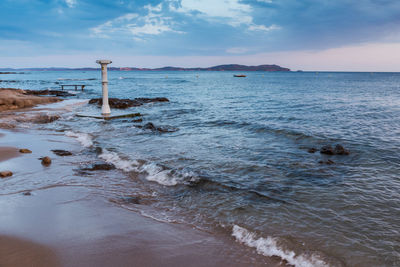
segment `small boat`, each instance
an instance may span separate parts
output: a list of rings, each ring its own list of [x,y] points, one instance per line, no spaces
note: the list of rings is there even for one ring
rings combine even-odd
[[[241,74],[239,75],[234,75],[234,77],[246,77],[246,75]]]

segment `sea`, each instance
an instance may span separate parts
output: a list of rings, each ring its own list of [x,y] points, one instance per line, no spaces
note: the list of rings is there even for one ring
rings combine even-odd
[[[96,105],[85,104],[63,114],[59,120],[48,124],[30,124],[25,127],[36,131],[65,136],[81,146],[80,155],[82,161],[75,161],[73,168],[79,178],[69,181],[64,179],[63,183],[78,183],[95,191],[114,204],[159,221],[185,224],[208,232],[226,236],[266,257],[278,257],[285,264],[291,266],[400,266],[400,73],[312,72],[301,72],[109,71],[109,96],[115,98],[166,97],[170,102],[150,103],[122,110],[112,109],[112,115],[142,113],[141,117],[115,119],[106,121],[84,116],[100,115],[101,109]],[[0,86],[33,90],[60,89],[60,84],[85,84],[84,91],[67,88],[74,95],[67,98],[81,101],[101,97],[101,71],[29,71],[22,74],[2,75]],[[89,162],[105,162],[113,164],[116,169],[94,174],[83,170]],[[338,145],[349,151],[349,155],[329,155],[320,153],[321,147]],[[50,186],[55,181],[48,179],[34,183],[38,187]],[[236,78],[233,74],[246,74],[245,78]],[[156,129],[144,126],[151,122]]]

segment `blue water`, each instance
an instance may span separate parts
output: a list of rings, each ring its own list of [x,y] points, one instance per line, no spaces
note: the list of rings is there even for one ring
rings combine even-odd
[[[101,159],[114,163],[122,172],[121,185],[113,188],[118,196],[142,194],[148,198],[142,205],[123,203],[150,216],[166,220],[184,222],[209,231],[235,234],[235,225],[248,230],[252,237],[235,237],[249,247],[257,240],[265,245],[257,252],[267,255],[276,247],[281,251],[295,251],[297,261],[286,254],[280,257],[295,265],[324,263],[334,266],[400,266],[400,73],[278,73],[248,72],[246,78],[233,78],[233,72],[133,72],[109,71],[110,97],[126,98],[145,97],[167,97],[171,102],[148,104],[125,111],[143,113],[143,123],[135,122],[131,119],[121,119],[105,122],[90,118],[66,117],[54,123],[44,126],[47,130],[72,131],[77,134],[86,133],[103,152],[95,154]],[[99,72],[32,72],[16,75],[8,75],[6,79],[18,81],[13,83],[2,82],[0,87],[16,87],[26,89],[58,89],[60,84],[87,84],[85,91],[77,94],[76,98],[87,99],[101,96],[101,78]],[[340,143],[351,152],[349,156],[337,155],[331,156],[308,152],[308,148],[317,148]],[[176,131],[167,133],[159,133],[137,128],[149,122]],[[83,114],[98,114],[100,108],[86,104],[76,112]],[[268,238],[273,239],[277,244],[268,246]],[[319,163],[331,160],[333,164]]]

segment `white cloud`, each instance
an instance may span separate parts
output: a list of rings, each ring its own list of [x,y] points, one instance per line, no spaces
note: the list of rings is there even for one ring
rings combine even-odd
[[[267,3],[271,3],[274,1],[270,0],[256,0],[258,2]]]
[[[270,26],[266,27],[268,26],[261,25],[251,24],[248,28],[248,30],[253,31],[263,31],[267,32],[269,31],[276,30],[280,29],[280,27],[274,24]]]
[[[77,0],[65,0],[65,4],[66,3],[68,7],[72,8],[76,6],[77,2]]]
[[[144,41],[147,36],[155,35],[159,35],[166,32],[183,33],[183,32],[173,29],[174,24],[172,18],[159,14],[162,10],[161,4],[156,6],[147,5],[143,8],[148,10],[148,14],[144,16],[140,16],[135,13],[129,13],[106,22],[98,26],[91,29],[93,35],[97,37],[108,38],[114,34],[118,34],[123,35],[130,34],[134,40],[139,41]]]
[[[169,7],[171,11],[183,13],[190,15],[194,15],[202,19],[215,23],[227,24],[233,27],[243,26],[247,26],[249,30],[253,31],[258,30],[268,31],[278,29],[278,27],[274,25],[272,26],[258,25],[253,22],[253,18],[251,15],[253,9],[250,5],[241,3],[237,0],[224,0],[220,1],[210,0],[180,0],[171,0]]]

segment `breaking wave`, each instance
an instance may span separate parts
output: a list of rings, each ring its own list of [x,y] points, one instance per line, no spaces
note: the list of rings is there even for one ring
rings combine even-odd
[[[77,139],[77,141],[81,143],[83,147],[89,147],[93,146],[93,142],[92,138],[89,134],[85,133],[78,133],[70,131],[66,131],[68,132],[65,132],[65,135],[69,137],[73,137]]]

